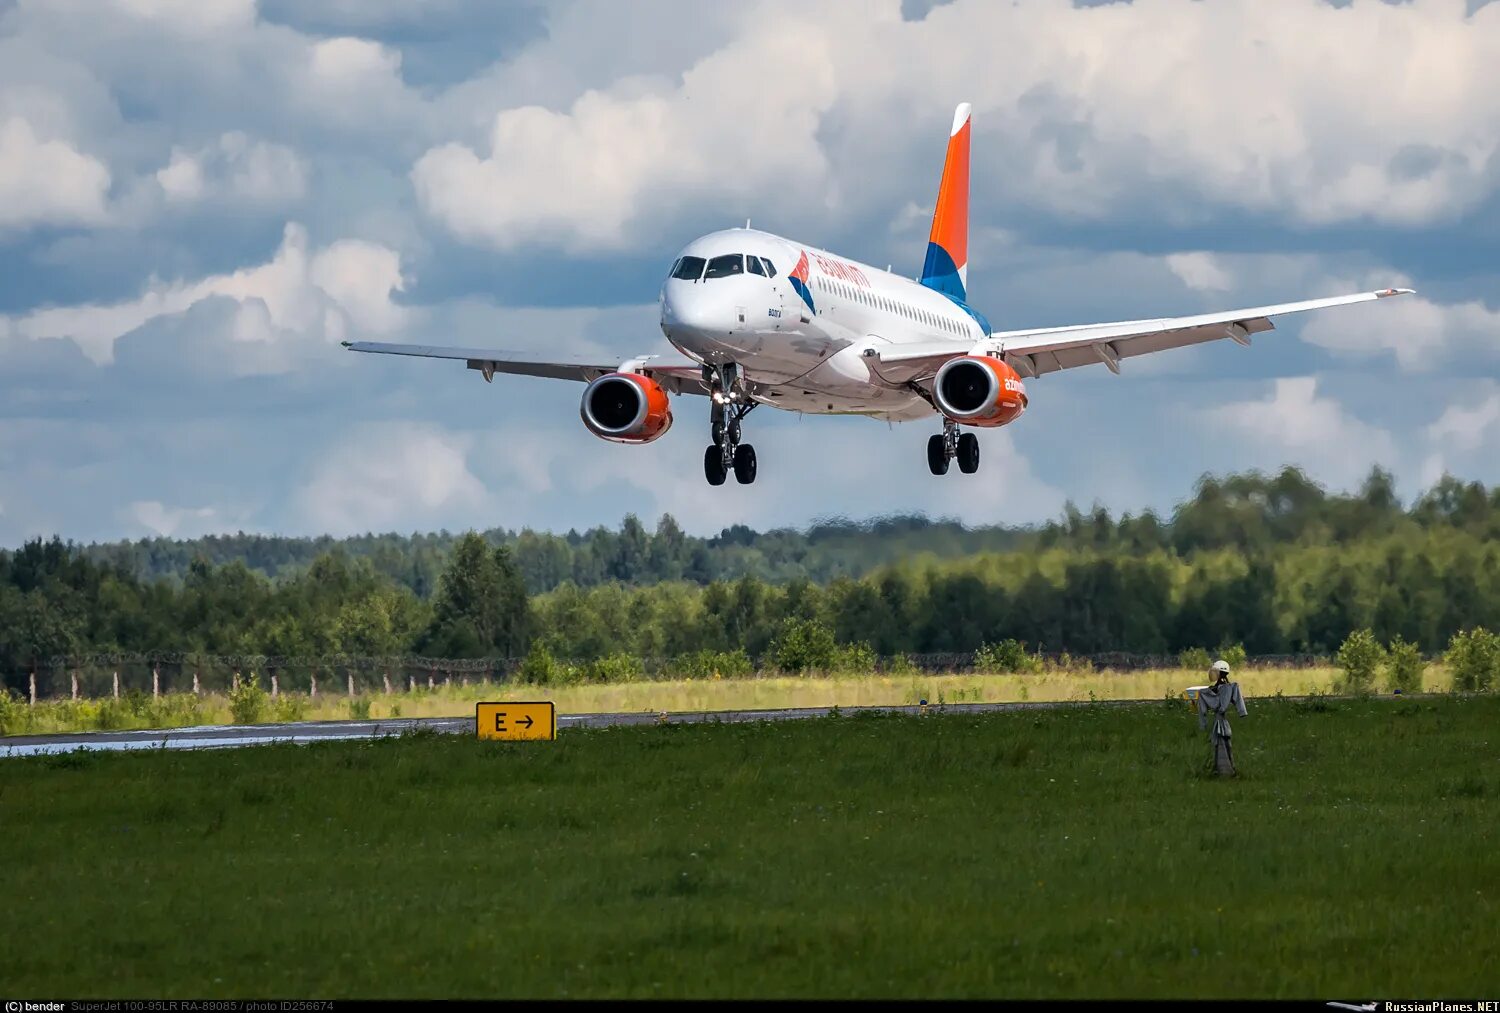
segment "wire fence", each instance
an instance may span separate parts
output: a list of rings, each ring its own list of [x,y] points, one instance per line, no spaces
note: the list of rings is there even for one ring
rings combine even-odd
[[[136,693],[148,695],[226,693],[245,679],[253,678],[272,693],[343,694],[395,693],[474,683],[501,684],[517,680],[523,658],[456,659],[419,657],[220,655],[164,652],[160,653],[99,653],[56,657],[39,661],[15,688],[33,700],[120,697]],[[1041,654],[1042,660],[1056,666],[1122,672],[1182,667],[1177,655],[1111,652],[1089,655]],[[947,652],[905,655],[876,659],[875,672],[974,673],[976,652]],[[1252,656],[1245,664],[1257,668],[1303,668],[1330,664],[1328,657],[1310,654]],[[641,678],[666,679],[690,675],[680,658],[639,658]],[[759,673],[776,671],[769,659],[756,659],[754,666]],[[559,659],[560,664],[586,665],[588,661]]]

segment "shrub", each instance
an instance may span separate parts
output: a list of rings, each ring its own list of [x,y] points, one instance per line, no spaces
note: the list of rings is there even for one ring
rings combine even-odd
[[[1367,692],[1372,688],[1377,671],[1385,659],[1385,652],[1370,630],[1364,629],[1351,632],[1338,650],[1337,663],[1344,672],[1341,688],[1347,691]]]
[[[718,679],[750,676],[754,670],[754,665],[742,647],[729,652],[701,650],[680,656],[672,661],[669,670],[673,675],[689,679]]]
[[[125,728],[129,723],[130,714],[127,704],[121,699],[111,697],[100,701],[97,709],[93,717],[93,725],[100,730],[115,730]]]
[[[1096,670],[1092,661],[1087,658],[1076,658],[1068,652],[1064,652],[1055,659],[1044,662],[1042,666],[1045,670],[1064,673],[1090,673]]]
[[[898,653],[885,660],[882,669],[886,674],[903,676],[916,674],[919,670],[910,656],[903,653]]]
[[[833,665],[835,671],[848,674],[869,674],[875,671],[877,664],[877,658],[871,646],[866,641],[837,647]]]
[[[1425,663],[1416,644],[1407,642],[1398,635],[1390,642],[1387,652],[1388,666],[1387,670],[1390,688],[1404,693],[1421,692]]]
[[[31,722],[30,708],[21,698],[15,695],[6,687],[0,685],[0,734],[13,734],[29,729]]]
[[[299,721],[304,718],[308,704],[308,698],[300,694],[283,693],[276,696],[272,708],[275,721],[284,723]]]
[[[371,701],[369,697],[350,697],[348,701],[348,707],[351,718],[355,720],[366,720],[370,718],[371,710]]]
[[[632,655],[621,653],[616,653],[604,657],[598,658],[587,664],[585,674],[586,680],[607,683],[635,682],[644,677],[644,669],[640,659]]]
[[[771,655],[777,668],[785,672],[826,671],[833,667],[838,653],[838,646],[831,630],[819,621],[790,617],[783,621],[771,648]]]
[[[1477,627],[1471,630],[1460,631],[1453,636],[1445,655],[1445,660],[1453,675],[1453,689],[1460,691],[1487,691],[1495,684],[1497,675],[1500,671],[1500,637],[1482,627]]]
[[[237,686],[229,692],[229,703],[231,715],[235,724],[253,724],[261,722],[265,718],[268,708],[268,694],[259,686],[258,675],[251,674],[248,678],[242,678]]]
[[[535,642],[521,664],[518,672],[521,681],[534,685],[547,685],[557,682],[562,671],[546,644],[539,640]]]
[[[1181,652],[1179,656],[1179,664],[1185,669],[1201,672],[1207,671],[1212,661],[1206,649],[1198,647],[1194,647]]]
[[[1247,664],[1248,657],[1245,649],[1241,643],[1221,645],[1217,654],[1217,659],[1222,659],[1229,665],[1232,673],[1237,672]]]
[[[1016,639],[1006,639],[997,644],[983,644],[975,656],[975,668],[981,672],[1030,673],[1040,671],[1043,666],[1040,658],[1027,653],[1025,645]]]

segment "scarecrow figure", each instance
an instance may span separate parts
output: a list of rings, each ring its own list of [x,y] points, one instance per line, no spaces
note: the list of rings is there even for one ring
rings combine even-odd
[[[1247,716],[1246,704],[1238,683],[1229,682],[1229,665],[1222,659],[1214,662],[1209,671],[1214,679],[1213,685],[1199,691],[1197,699],[1201,729],[1209,728],[1208,715],[1214,715],[1209,737],[1213,747],[1213,760],[1217,774],[1231,776],[1237,773],[1233,762],[1231,740],[1232,731],[1227,716],[1230,708],[1237,708],[1239,716]]]

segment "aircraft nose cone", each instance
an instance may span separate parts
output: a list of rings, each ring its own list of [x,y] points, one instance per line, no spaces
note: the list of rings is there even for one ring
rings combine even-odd
[[[712,297],[703,291],[701,285],[694,286],[690,283],[669,286],[663,301],[663,324],[672,331],[707,336],[727,333],[729,329],[727,316]]]

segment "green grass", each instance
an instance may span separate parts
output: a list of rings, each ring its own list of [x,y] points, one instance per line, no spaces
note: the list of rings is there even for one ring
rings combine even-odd
[[[1224,782],[1201,774],[1208,747],[1185,705],[919,717],[853,716],[775,724],[565,730],[556,743],[504,744],[438,736],[202,753],[73,754],[1,762],[0,993],[78,996],[1282,996],[1459,996],[1493,992],[1500,875],[1495,804],[1500,793],[1500,698],[1419,700],[1251,701],[1251,717],[1234,721],[1242,778]]]

